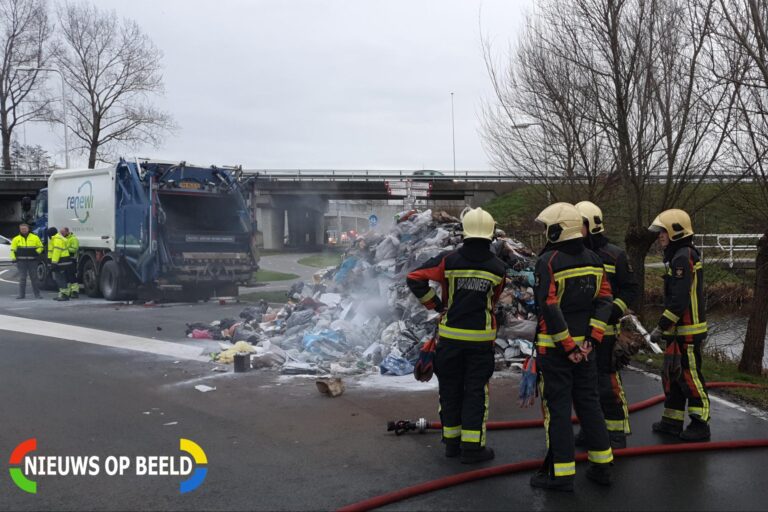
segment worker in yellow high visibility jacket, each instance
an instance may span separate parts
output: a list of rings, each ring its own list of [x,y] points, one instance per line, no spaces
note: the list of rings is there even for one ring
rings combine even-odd
[[[43,244],[39,237],[30,231],[30,226],[24,223],[19,226],[19,234],[12,239],[11,244],[11,260],[16,263],[19,279],[19,291],[17,299],[24,299],[26,294],[26,284],[27,276],[29,276],[33,292],[35,298],[40,298],[40,294],[35,275],[36,267],[39,258],[43,251]]]
[[[50,227],[47,232],[48,240],[48,257],[50,261],[53,275],[59,289],[59,294],[53,300],[62,301],[68,301],[70,293],[67,278],[70,268],[74,263],[69,253],[67,241],[58,231],[55,227]]]
[[[70,266],[68,275],[67,276],[68,287],[70,292],[70,298],[78,298],[80,289],[77,279],[77,267],[79,247],[79,240],[75,234],[70,231],[68,227],[63,227],[60,234],[66,239],[68,251],[73,261],[73,265]]]

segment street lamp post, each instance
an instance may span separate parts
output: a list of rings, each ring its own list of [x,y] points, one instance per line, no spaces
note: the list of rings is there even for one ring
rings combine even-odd
[[[66,103],[65,82],[63,74],[60,70],[55,68],[29,67],[18,67],[16,71],[41,71],[54,72],[59,74],[61,81],[61,96],[63,117],[64,133],[64,139],[65,167],[70,168],[69,153],[68,138],[67,115]]]
[[[452,135],[453,162],[453,168],[454,178],[456,175],[456,164],[455,141],[455,129],[454,106],[454,92],[451,92],[451,113]]]

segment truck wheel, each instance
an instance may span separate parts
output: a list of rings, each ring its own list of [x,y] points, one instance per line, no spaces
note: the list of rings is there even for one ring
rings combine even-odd
[[[54,280],[49,266],[43,261],[38,261],[35,271],[35,278],[37,282],[40,289],[49,290],[57,290],[57,286]]]
[[[96,265],[94,261],[91,257],[86,257],[83,265],[81,278],[83,283],[84,293],[90,297],[96,298],[101,296],[99,285],[99,277]]]
[[[100,278],[100,288],[104,298],[110,301],[114,301],[121,300],[122,293],[121,286],[121,276],[119,264],[113,260],[109,260],[101,267]]]

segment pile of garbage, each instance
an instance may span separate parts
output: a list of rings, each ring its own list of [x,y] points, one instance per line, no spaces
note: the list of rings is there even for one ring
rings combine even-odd
[[[325,375],[349,375],[376,372],[386,375],[405,375],[411,373],[422,345],[434,335],[438,314],[424,308],[406,286],[406,274],[442,252],[458,248],[462,242],[460,220],[444,212],[409,210],[396,215],[396,222],[389,232],[371,231],[356,240],[339,266],[317,272],[311,283],[297,283],[288,292],[287,303],[279,307],[272,307],[264,301],[244,309],[237,318],[226,318],[208,324],[194,323],[187,325],[187,337],[221,340],[222,350],[214,359],[221,363],[231,363],[235,353],[251,353],[252,368],[277,368],[284,374]],[[507,368],[531,354],[535,328],[533,292],[533,254],[519,242],[500,233],[491,248],[508,264],[508,275],[505,289],[500,298],[496,314],[500,326],[495,344],[497,369]]]

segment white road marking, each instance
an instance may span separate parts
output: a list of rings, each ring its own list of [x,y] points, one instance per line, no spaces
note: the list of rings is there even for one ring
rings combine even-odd
[[[18,284],[18,282],[16,281],[11,281],[0,278],[0,282],[5,282],[11,284]],[[10,270],[2,270],[4,271],[0,271],[0,275],[1,276]]]
[[[68,325],[64,324],[30,319],[14,316],[0,315],[0,330],[8,331],[80,342],[121,349],[131,350],[182,359],[201,361],[209,361],[208,357],[201,355],[201,350],[199,346],[188,346],[176,343],[122,334],[101,330]]]

